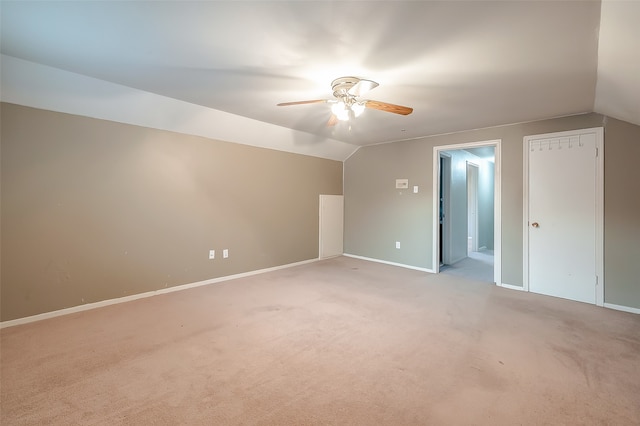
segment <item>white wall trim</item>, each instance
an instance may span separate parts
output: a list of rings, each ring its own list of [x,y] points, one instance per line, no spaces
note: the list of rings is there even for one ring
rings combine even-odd
[[[396,266],[408,269],[416,270],[429,273],[434,273],[434,271],[430,269],[393,262],[372,258],[366,257],[350,254],[344,253],[343,256],[348,257],[354,258],[367,261],[385,264],[389,265]]]
[[[521,291],[525,291],[523,287],[504,283],[497,283],[496,285],[500,287],[501,287],[513,290]]]
[[[640,314],[640,308],[636,308],[630,307],[614,304],[608,303],[604,303],[603,306],[610,309],[626,312],[636,314]]]
[[[433,146],[433,190],[432,188],[433,215],[432,268],[434,273],[439,273],[439,204],[438,200],[440,183],[439,160],[441,151],[454,150],[487,146],[494,146],[495,161],[494,164],[494,282],[500,283],[502,279],[502,243],[501,231],[502,227],[501,218],[501,146],[502,138],[493,140],[447,145]]]
[[[308,260],[242,273],[221,277],[214,278],[202,281],[146,292],[118,298],[110,299],[92,303],[85,304],[63,309],[7,321],[0,322],[0,329],[29,323],[79,312],[105,307],[111,305],[129,302],[135,300],[194,288],[213,284],[225,281],[237,279],[293,267],[320,261],[318,258]]]

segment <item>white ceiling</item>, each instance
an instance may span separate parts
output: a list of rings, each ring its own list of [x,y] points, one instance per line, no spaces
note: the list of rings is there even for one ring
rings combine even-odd
[[[595,111],[640,125],[640,2],[605,1],[602,5],[595,1],[468,1],[433,2],[429,1],[256,1],[75,1],[2,1],[1,54],[184,101],[190,103],[357,146]],[[331,97],[330,80],[349,74],[377,81],[381,85],[369,93],[366,98],[413,107],[413,114],[404,116],[368,109],[360,118],[331,127],[325,125],[331,113],[327,104],[276,107],[276,103]]]

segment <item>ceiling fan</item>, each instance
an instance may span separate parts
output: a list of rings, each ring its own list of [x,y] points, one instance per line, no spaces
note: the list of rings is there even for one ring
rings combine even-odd
[[[331,109],[332,115],[326,126],[334,126],[340,121],[344,121],[348,120],[352,117],[358,117],[367,108],[403,115],[409,115],[413,110],[412,108],[373,100],[360,99],[361,96],[379,85],[378,83],[371,80],[363,79],[355,77],[341,77],[334,80],[331,85],[335,99],[320,99],[280,103],[276,106],[286,106],[319,103],[328,103],[332,104]]]

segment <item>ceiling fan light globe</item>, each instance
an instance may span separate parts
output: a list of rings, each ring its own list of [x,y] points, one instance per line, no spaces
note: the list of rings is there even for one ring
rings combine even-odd
[[[337,116],[346,111],[346,107],[344,103],[345,102],[340,101],[338,102],[333,104],[331,108],[333,114],[334,114]]]
[[[341,121],[345,121],[349,120],[349,110],[347,109],[343,109],[340,113],[336,114],[336,117]]]
[[[341,121],[345,121],[349,119],[349,109],[346,104],[342,101],[338,101],[337,103],[333,104],[331,108],[332,112],[337,118],[337,119]]]
[[[365,104],[361,102],[356,102],[351,106],[351,110],[353,111],[355,117],[359,117],[363,112],[365,108]]]

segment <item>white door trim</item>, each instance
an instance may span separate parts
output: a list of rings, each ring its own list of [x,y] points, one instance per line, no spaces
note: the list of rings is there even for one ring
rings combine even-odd
[[[501,139],[458,144],[438,146],[433,146],[433,232],[432,261],[432,268],[435,273],[439,273],[439,200],[440,172],[439,161],[441,151],[453,150],[479,147],[486,146],[493,146],[495,154],[494,183],[494,281],[498,286],[502,286],[502,274],[501,225]]]
[[[529,196],[529,140],[538,139],[564,137],[591,133],[595,133],[597,154],[596,169],[596,200],[595,213],[596,229],[595,248],[597,284],[596,285],[596,306],[604,306],[604,262],[603,258],[604,206],[604,131],[602,127],[526,136],[523,139],[523,168],[524,172],[523,179],[524,184],[523,193],[523,290],[529,291]]]

